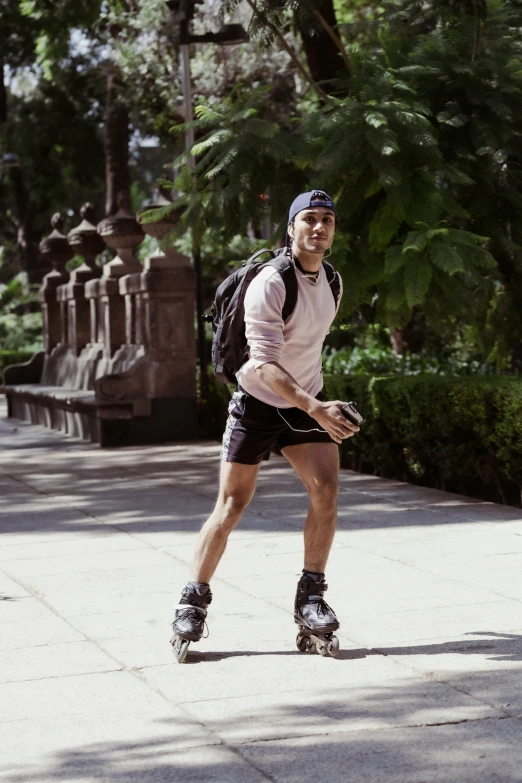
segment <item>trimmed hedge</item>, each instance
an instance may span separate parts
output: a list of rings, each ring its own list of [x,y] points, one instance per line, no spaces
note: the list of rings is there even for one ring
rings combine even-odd
[[[360,433],[342,444],[341,457],[343,466],[359,471],[441,489],[491,501],[520,506],[522,485],[522,381],[516,377],[498,376],[481,376],[467,377],[420,375],[401,377],[371,378],[367,376],[325,376],[325,391],[328,399],[356,400],[367,420]]]
[[[342,466],[346,468],[496,502],[521,506],[522,472],[522,379],[504,376],[475,376],[467,377],[427,375],[382,377],[324,375],[324,388],[327,399],[355,400],[367,421],[356,436],[343,442],[341,449]],[[212,378],[205,401],[201,400],[200,415],[205,436],[221,438],[227,414],[227,405],[232,389]]]

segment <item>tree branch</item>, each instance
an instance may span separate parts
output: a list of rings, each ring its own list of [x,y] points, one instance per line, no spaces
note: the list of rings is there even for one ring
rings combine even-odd
[[[254,12],[254,13],[262,17],[264,22],[278,38],[290,57],[306,80],[316,91],[321,99],[326,102],[330,102],[330,98],[314,80],[304,67],[293,50],[287,42],[282,33],[275,24],[270,21],[263,12],[259,10],[253,0],[246,0]]]
[[[314,9],[314,13],[317,17],[323,27],[337,47],[343,59],[348,75],[348,76],[352,76],[352,68],[341,40],[336,32],[317,9]]]

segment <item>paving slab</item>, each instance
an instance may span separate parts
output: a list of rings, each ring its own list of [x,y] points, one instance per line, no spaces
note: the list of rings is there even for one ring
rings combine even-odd
[[[96,644],[87,641],[50,644],[4,650],[0,650],[0,683],[28,681],[90,673],[114,671],[120,668],[113,658],[104,653]]]
[[[242,757],[251,760],[276,783],[300,783],[304,780],[325,780],[327,770],[329,779],[352,783],[388,783],[392,780],[407,783],[516,783],[521,780],[522,756],[522,723],[516,720],[485,720],[423,728],[407,728],[350,732],[318,737],[310,737],[240,745]]]
[[[12,783],[138,783],[262,783],[331,778],[356,783],[442,783],[522,780],[522,699],[519,686],[522,663],[522,511],[349,471],[342,471],[338,530],[328,566],[329,600],[341,618],[341,652],[337,660],[297,652],[293,611],[295,585],[302,566],[303,526],[308,507],[301,483],[282,457],[273,457],[261,469],[256,496],[232,536],[212,584],[214,595],[208,618],[209,636],[191,647],[186,664],[176,664],[168,641],[173,608],[189,575],[194,538],[215,501],[220,445],[211,441],[106,450],[42,428],[0,418],[0,780]]]

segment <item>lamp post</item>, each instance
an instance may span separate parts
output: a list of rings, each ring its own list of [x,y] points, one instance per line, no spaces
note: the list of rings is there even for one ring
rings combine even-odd
[[[203,4],[206,0],[166,0],[166,4],[171,12],[171,21],[179,25],[179,38],[185,124],[193,122],[192,92],[189,45],[195,43],[215,43],[223,45],[233,45],[249,42],[249,36],[241,24],[223,24],[218,32],[195,35],[190,33],[190,23],[194,16],[197,5]],[[202,385],[204,385],[207,371],[205,328],[203,320],[203,293],[201,259],[201,254],[199,246],[193,248],[193,257],[196,280],[196,302],[198,346],[199,361]],[[193,148],[195,141],[194,130],[191,126],[186,128],[185,135],[185,148],[187,152]],[[193,155],[189,155],[187,164],[192,170],[195,166],[195,160]]]

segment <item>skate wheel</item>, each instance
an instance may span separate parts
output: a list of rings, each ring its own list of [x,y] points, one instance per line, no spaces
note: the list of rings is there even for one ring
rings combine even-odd
[[[322,642],[317,641],[316,645],[316,649],[318,653],[322,656],[327,656],[328,652],[327,645]]]
[[[313,646],[311,640],[309,636],[298,633],[296,640],[296,645],[299,651],[305,653],[310,651],[310,647]]]
[[[190,643],[189,640],[182,639],[175,635],[171,641],[174,655],[178,663],[183,663],[187,655]]]
[[[329,641],[327,645],[327,653],[332,657],[337,657],[339,653],[340,646],[339,639],[334,635]]]

